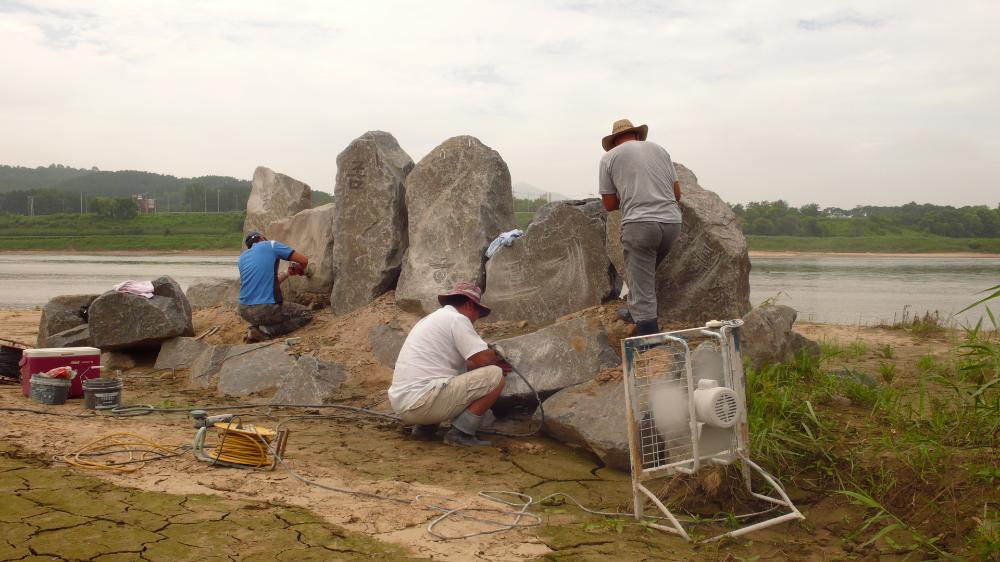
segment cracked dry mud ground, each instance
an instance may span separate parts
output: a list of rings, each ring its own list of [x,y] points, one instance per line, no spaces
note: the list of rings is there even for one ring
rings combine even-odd
[[[67,470],[49,468],[34,460],[21,458],[7,445],[0,445],[0,527],[0,560],[78,560],[106,562],[142,560],[155,561],[197,560],[202,561],[256,560],[334,560],[409,559],[403,550],[331,525],[304,509],[233,500],[201,495],[184,496],[127,489]]]

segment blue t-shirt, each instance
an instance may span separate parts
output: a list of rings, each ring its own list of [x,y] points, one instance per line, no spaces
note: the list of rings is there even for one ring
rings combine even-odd
[[[238,261],[241,283],[239,301],[241,305],[273,304],[282,302],[282,297],[279,285],[277,281],[277,273],[280,260],[288,260],[293,252],[291,247],[276,241],[266,240],[257,243],[242,253]]]

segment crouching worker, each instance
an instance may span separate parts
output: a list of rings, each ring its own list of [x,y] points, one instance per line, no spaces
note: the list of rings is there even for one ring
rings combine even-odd
[[[245,238],[246,251],[242,253],[238,261],[240,277],[239,315],[250,324],[246,337],[247,342],[262,341],[291,332],[308,324],[314,317],[308,307],[295,303],[284,303],[280,286],[289,276],[304,274],[308,261],[306,256],[279,242],[269,240],[260,233],[252,230]],[[286,272],[278,272],[280,260],[292,261]]]
[[[444,443],[456,446],[490,445],[488,441],[479,440],[476,436],[484,414],[496,401],[504,387],[505,376],[511,369],[479,336],[472,326],[475,321],[488,315],[491,309],[480,304],[481,290],[475,284],[462,282],[454,285],[452,290],[437,297],[441,308],[420,320],[408,335],[398,356],[388,394],[391,405],[404,424],[415,424],[411,434],[418,439],[432,439],[440,422],[451,419],[451,428],[444,436]]]

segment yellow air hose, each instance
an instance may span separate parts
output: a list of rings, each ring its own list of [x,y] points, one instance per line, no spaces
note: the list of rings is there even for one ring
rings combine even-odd
[[[79,468],[128,473],[136,471],[145,466],[147,460],[153,460],[166,456],[174,456],[179,448],[164,445],[132,433],[113,433],[91,442],[61,456],[61,460],[70,465]],[[110,464],[105,462],[99,462],[85,457],[96,457],[116,453],[128,453],[128,460],[123,463]],[[136,459],[136,453],[141,453],[140,457]]]
[[[278,434],[274,430],[258,427],[252,424],[243,424],[239,428],[231,423],[220,422],[213,425],[219,432],[219,445],[208,456],[218,461],[254,467],[261,467],[271,465],[272,461],[269,456],[269,445]]]

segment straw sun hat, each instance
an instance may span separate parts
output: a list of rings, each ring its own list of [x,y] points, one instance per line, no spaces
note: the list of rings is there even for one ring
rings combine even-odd
[[[627,119],[619,119],[613,124],[612,133],[602,139],[602,146],[605,151],[610,151],[614,146],[614,142],[615,138],[622,134],[632,132],[636,133],[638,140],[642,141],[646,140],[648,132],[648,127],[646,124],[636,127]]]

